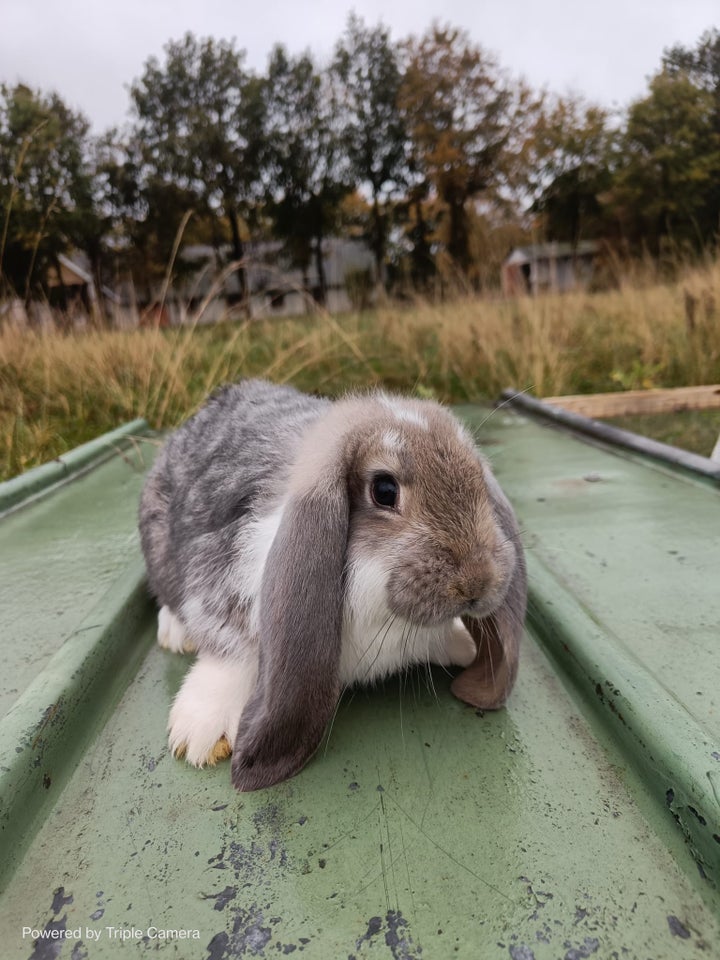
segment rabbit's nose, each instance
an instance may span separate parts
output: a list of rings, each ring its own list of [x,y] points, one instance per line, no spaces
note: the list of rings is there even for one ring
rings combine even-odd
[[[493,587],[495,580],[495,571],[491,564],[484,564],[480,567],[467,572],[459,584],[459,590],[466,602],[470,605],[483,603],[489,590]]]
[[[457,585],[458,594],[467,606],[470,613],[480,614],[484,613],[490,599],[494,596],[498,583],[498,569],[491,560],[485,562],[473,564],[472,569],[464,571]]]
[[[484,603],[485,592],[477,582],[470,585],[465,583],[459,584],[454,592],[456,598],[462,605],[465,610],[471,615],[479,609]]]

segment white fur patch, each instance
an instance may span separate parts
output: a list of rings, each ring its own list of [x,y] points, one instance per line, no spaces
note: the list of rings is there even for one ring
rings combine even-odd
[[[424,429],[428,430],[428,422],[421,414],[405,405],[402,401],[384,395],[380,397],[380,401],[385,408],[392,412],[396,419],[419,426]]]
[[[165,605],[160,610],[158,616],[158,631],[157,636],[158,644],[163,648],[175,653],[189,653],[194,652],[195,646],[192,641],[187,635],[185,628],[181,621],[170,611],[169,607]]]
[[[202,593],[189,595],[184,601],[180,612],[188,634],[198,640],[197,647],[208,645],[212,649],[232,657],[237,656],[244,646],[250,644],[254,647],[259,628],[259,596],[267,557],[282,520],[284,504],[269,514],[250,523],[238,544],[236,555],[228,565],[221,579],[213,583],[202,584]],[[234,592],[239,607],[246,606],[250,612],[243,630],[212,613],[215,607],[222,609],[222,601],[229,591]]]
[[[340,678],[343,685],[348,686],[354,683],[369,683],[395,672],[400,668],[416,663],[431,663],[467,666],[476,658],[475,643],[459,618],[449,622],[430,627],[420,627],[390,613],[387,603],[387,585],[388,572],[382,561],[375,557],[358,557],[351,562],[347,570],[346,593],[341,647]]]
[[[385,564],[380,558],[357,556],[351,560],[347,568],[344,617],[347,622],[359,623],[368,620],[384,619],[388,615],[387,598],[388,571]]]
[[[400,434],[393,430],[386,430],[382,436],[382,443],[385,448],[393,452],[399,451],[403,449],[403,443]]]
[[[244,545],[236,562],[235,567],[237,589],[244,599],[251,605],[250,632],[256,635],[259,630],[259,597],[267,558],[283,517],[285,507],[284,502],[273,511],[249,524],[244,541]]]
[[[448,666],[454,665],[466,667],[473,663],[477,655],[477,645],[463,623],[462,619],[458,617],[453,620],[442,639],[443,643],[442,647],[432,651],[431,660],[439,665]]]
[[[173,755],[182,754],[193,766],[203,766],[211,760],[216,743],[224,736],[232,746],[235,741],[242,713],[254,690],[257,680],[258,660],[252,651],[242,659],[222,658],[202,653],[187,675],[174,701],[169,718],[169,746]]]

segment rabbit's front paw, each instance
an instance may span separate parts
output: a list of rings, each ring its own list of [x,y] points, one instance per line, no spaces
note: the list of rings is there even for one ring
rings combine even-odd
[[[214,765],[231,754],[242,712],[254,688],[257,672],[257,663],[237,662],[202,653],[187,676],[172,706],[168,725],[170,750],[175,757],[184,758],[192,765],[200,767]]]
[[[477,646],[461,619],[457,618],[451,624],[449,628],[442,636],[438,649],[432,659],[437,663],[444,666],[461,666],[466,667],[473,663],[477,656]]]
[[[213,766],[230,756],[232,752],[232,746],[224,733],[208,750],[207,742],[199,743],[192,739],[186,740],[180,735],[181,739],[177,746],[173,747],[175,731],[171,729],[169,741],[173,756],[177,759],[186,759],[190,764],[198,767]]]
[[[180,620],[171,612],[168,606],[164,606],[159,610],[157,641],[162,648],[179,653],[190,653],[195,652],[195,646],[188,637],[184,626]]]

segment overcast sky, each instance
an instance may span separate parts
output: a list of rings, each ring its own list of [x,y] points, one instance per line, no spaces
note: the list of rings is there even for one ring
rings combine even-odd
[[[0,0],[0,83],[24,82],[43,91],[57,90],[69,105],[86,113],[97,132],[126,121],[129,101],[127,85],[140,74],[149,55],[161,56],[164,44],[190,30],[199,36],[233,39],[248,52],[247,64],[262,72],[273,44],[282,42],[294,53],[308,48],[321,57],[329,57],[352,9],[371,26],[382,20],[396,39],[423,32],[435,18],[467,29],[474,40],[497,54],[503,66],[539,87],[545,86],[562,94],[571,89],[607,106],[622,106],[645,92],[647,78],[658,68],[663,48],[678,42],[692,46],[707,28],[720,26],[720,0],[605,0],[601,3],[576,0],[354,0],[265,0],[113,0]]]

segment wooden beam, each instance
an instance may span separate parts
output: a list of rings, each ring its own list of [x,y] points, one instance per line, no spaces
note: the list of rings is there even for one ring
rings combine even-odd
[[[638,390],[599,394],[558,396],[543,398],[544,402],[558,406],[575,413],[594,418],[603,418],[629,415],[656,414],[693,410],[720,409],[720,384],[700,386],[664,389]]]

